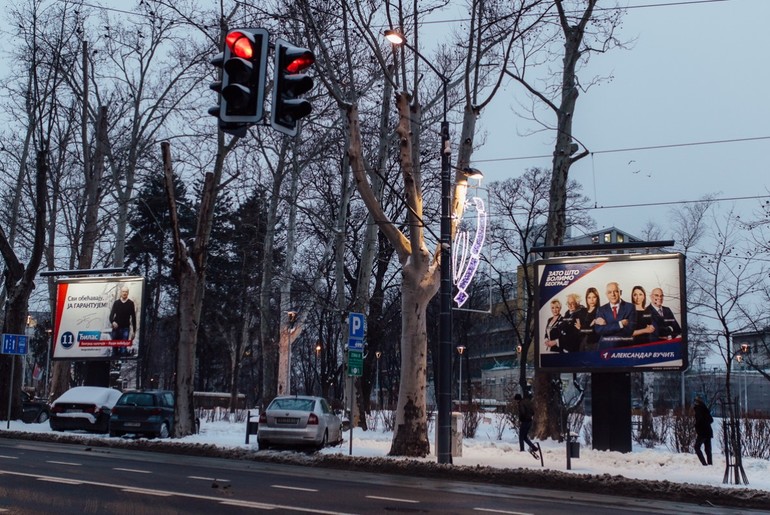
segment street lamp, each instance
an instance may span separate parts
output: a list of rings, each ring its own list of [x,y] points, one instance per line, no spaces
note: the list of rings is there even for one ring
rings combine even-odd
[[[449,137],[449,127],[447,119],[447,88],[449,79],[415,48],[408,44],[404,35],[390,28],[384,32],[384,37],[394,45],[403,45],[424,61],[428,66],[440,79],[442,83],[443,107],[442,120],[440,128],[441,180],[440,270],[439,360],[437,394],[438,399],[437,434],[437,463],[452,463],[451,450],[451,414],[452,324],[451,302],[452,298],[451,241],[451,192],[450,163],[451,151]]]
[[[462,400],[462,358],[463,354],[466,349],[465,345],[457,345],[456,349],[460,357],[459,360],[459,368],[458,391],[458,401],[461,406]]]
[[[748,364],[745,357],[750,354],[750,345],[744,342],[736,353],[735,359],[740,366],[741,373],[739,377],[739,382],[738,386],[739,392],[739,399],[741,396],[741,378],[743,383],[743,391],[742,395],[743,399],[743,409],[744,413],[748,412],[748,397],[747,386],[748,380],[746,372],[746,367]]]

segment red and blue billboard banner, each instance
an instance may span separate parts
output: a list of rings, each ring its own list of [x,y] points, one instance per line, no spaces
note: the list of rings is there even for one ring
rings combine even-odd
[[[144,285],[144,279],[140,277],[100,277],[64,279],[57,281],[57,292],[52,359],[88,360],[137,359],[141,343],[141,331]]]
[[[619,254],[548,259],[537,262],[536,309],[536,367],[555,372],[594,372],[654,370],[684,370],[687,365],[686,308],[684,256],[677,253],[667,254]]]

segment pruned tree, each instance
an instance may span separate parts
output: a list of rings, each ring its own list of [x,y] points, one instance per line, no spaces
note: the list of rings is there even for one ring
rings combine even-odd
[[[449,170],[455,181],[450,208],[453,232],[464,209],[467,179],[463,170],[470,162],[474,144],[475,122],[482,109],[495,94],[503,76],[503,67],[499,63],[509,58],[512,44],[522,33],[521,18],[530,11],[522,10],[523,5],[536,5],[541,2],[517,2],[503,13],[481,2],[471,2],[473,17],[471,28],[462,42],[463,53],[458,57],[445,50],[430,62],[419,52],[420,12],[402,7],[389,9],[383,14],[411,40],[407,49],[402,47],[393,53],[397,63],[391,68],[382,49],[383,37],[372,29],[371,19],[379,14],[360,2],[343,11],[343,49],[340,61],[347,64],[341,68],[346,74],[328,75],[325,84],[344,112],[349,142],[347,154],[358,192],[374,222],[392,247],[401,267],[401,364],[396,422],[391,455],[425,456],[428,452],[426,397],[427,361],[427,304],[438,290],[442,253],[440,245],[431,250],[425,237],[426,211],[423,196],[431,176],[423,174],[423,167],[429,166],[425,150],[428,139],[436,143],[435,136],[424,129],[441,113],[443,120],[460,97],[464,106],[457,165]],[[395,89],[396,133],[401,194],[406,207],[403,224],[390,217],[381,204],[377,188],[381,162],[375,159],[383,154],[367,153],[363,135],[370,133],[364,127],[359,113],[366,104],[360,93],[369,87],[370,76],[353,73],[361,61],[350,52],[350,43],[354,36],[367,45],[373,62]],[[319,47],[328,55],[327,32],[314,28]],[[421,71],[427,64],[434,76],[427,89],[423,89]],[[446,144],[438,154],[445,163],[451,161],[452,148]],[[462,79],[450,79],[459,70],[463,69]],[[489,61],[494,61],[493,72],[487,72]],[[306,12],[313,13],[312,5],[306,3]],[[312,16],[306,16],[306,21],[314,27]],[[423,91],[430,91],[426,100],[421,99]],[[465,88],[462,95],[456,95],[457,88]]]

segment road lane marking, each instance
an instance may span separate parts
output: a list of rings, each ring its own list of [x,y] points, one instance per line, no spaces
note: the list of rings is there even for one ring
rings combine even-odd
[[[249,507],[265,509],[274,509],[286,511],[294,511],[300,513],[311,513],[327,515],[354,515],[335,511],[309,508],[304,506],[297,506],[234,500],[224,500],[220,497],[186,493],[181,492],[147,489],[140,489],[127,485],[84,480],[78,481],[52,476],[47,476],[36,474],[19,472],[7,470],[0,470],[0,475],[9,475],[35,479],[43,481],[62,482],[115,489],[133,493],[138,493],[154,495],[165,495],[191,499],[211,501],[219,504],[240,502],[247,503]]]
[[[169,497],[176,494],[172,492],[163,491],[150,489],[146,489],[134,487],[124,487],[120,490],[127,493],[133,493],[147,495],[151,495],[163,497]]]
[[[390,497],[372,496],[368,495],[364,497],[375,500],[378,500],[389,501],[407,503],[418,503],[421,501],[411,499],[395,498]]]
[[[14,456],[0,455],[0,458],[7,459],[19,459],[18,457]]]
[[[221,501],[220,504],[229,506],[233,506],[250,508],[254,508],[266,510],[274,510],[275,508],[274,506],[261,503],[246,501]]]
[[[310,492],[319,492],[319,490],[317,489],[298,487],[283,485],[271,485],[271,488],[282,489],[299,491]]]
[[[151,474],[153,472],[146,470],[145,470],[124,468],[115,467],[117,468],[113,468],[113,470],[118,471],[132,472],[133,473]]]
[[[533,513],[529,512],[510,511],[493,509],[482,508],[474,508],[474,511],[478,511],[490,513],[497,513],[507,515],[534,515]]]
[[[50,460],[52,461],[46,461],[46,463],[53,464],[63,465],[72,466],[82,466],[82,464],[80,463],[68,462],[60,461],[56,461]]]
[[[229,480],[227,479],[209,477],[195,476],[187,476],[188,479],[200,480],[209,481],[225,482],[229,482]]]
[[[66,484],[75,485],[80,485],[84,483],[82,481],[74,480],[64,478],[46,477],[38,477],[37,480],[49,482]]]

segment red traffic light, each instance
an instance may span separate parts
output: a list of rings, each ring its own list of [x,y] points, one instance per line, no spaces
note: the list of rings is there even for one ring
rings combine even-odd
[[[232,55],[249,60],[254,56],[255,50],[254,46],[255,46],[254,36],[248,33],[237,31],[232,31],[226,35],[226,44]]]
[[[308,50],[304,50],[300,55],[296,56],[289,56],[293,58],[286,66],[286,71],[293,74],[298,73],[313,65],[315,61],[314,53]]]

